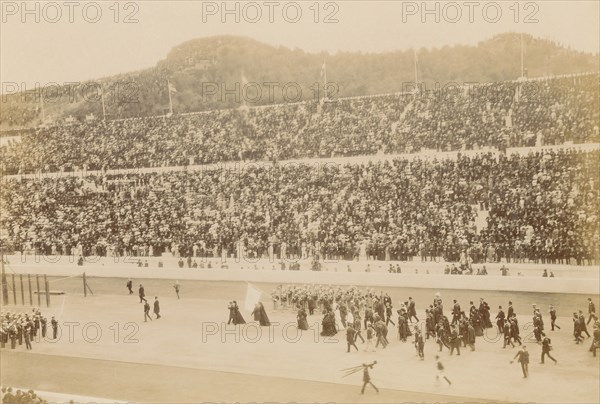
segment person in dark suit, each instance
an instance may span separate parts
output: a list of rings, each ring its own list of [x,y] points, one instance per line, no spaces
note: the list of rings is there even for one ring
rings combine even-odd
[[[512,305],[512,301],[509,301],[508,304],[507,313],[506,318],[508,319],[512,318],[514,313],[514,309]]]
[[[454,305],[453,306],[452,314],[453,314],[452,324],[453,324],[457,323],[460,319],[461,315],[461,311],[460,304],[456,301],[458,300],[453,300]]]
[[[348,326],[346,330],[347,348],[347,353],[349,353],[352,346],[358,351],[358,349],[355,343],[355,338],[356,332],[354,329],[352,324],[348,324]]]
[[[157,297],[155,295],[155,298],[153,310],[155,315],[156,315],[156,319],[157,319],[161,318],[160,311],[160,305]]]
[[[471,349],[471,351],[475,351],[475,345],[476,339],[475,330],[472,323],[470,322],[469,322],[467,327],[467,344]]]
[[[365,311],[364,324],[364,328],[367,329],[367,322],[369,322],[373,323],[373,312],[371,308],[369,307],[367,307]]]
[[[521,365],[522,370],[524,378],[528,378],[529,353],[527,350],[525,345],[523,345],[521,349],[510,363],[512,364],[515,361],[513,360],[518,358],[518,361]]]
[[[499,311],[496,317],[497,322],[497,326],[500,333],[503,333],[505,320],[505,314],[503,310],[502,311],[502,306],[499,306]]]
[[[595,306],[591,298],[588,298],[588,309],[589,317],[586,323],[588,326],[591,320],[596,318],[595,311]]]
[[[556,365],[557,364],[557,360],[550,355],[550,351],[552,350],[551,341],[549,338],[544,335],[544,337],[542,341],[542,349],[541,360],[540,364],[544,364],[544,358],[546,354]]]
[[[550,305],[550,309],[549,312],[551,320],[551,329],[553,332],[555,327],[559,329],[561,328],[555,323],[556,319],[557,319],[556,310],[553,306],[554,305]]]
[[[152,319],[150,315],[149,314],[150,310],[150,306],[146,299],[144,305],[144,321],[147,322],[148,317],[152,322]]]
[[[54,315],[51,319],[51,326],[53,330],[53,339],[55,340],[57,337],[58,323],[55,318]]]
[[[126,286],[129,292],[129,294],[133,294],[132,286],[133,284],[132,285],[132,280],[130,279],[129,278],[126,284]]]
[[[590,335],[587,329],[586,320],[585,322],[585,317],[582,311],[580,309],[579,314],[579,318],[581,331],[582,335],[584,333],[586,334],[589,339],[590,337]]]
[[[142,301],[147,302],[147,301],[145,298],[145,290],[142,284],[139,285],[138,294],[140,299],[140,303],[142,303]]]
[[[409,297],[408,308],[408,318],[411,323],[412,323],[412,318],[414,317],[417,323],[419,320],[416,314],[416,304],[412,297]]]
[[[573,331],[573,336],[574,334],[576,344],[578,344],[583,341],[583,340],[581,336],[581,330],[580,319],[576,313],[574,311],[573,316],[573,326],[574,324]]]
[[[512,314],[514,315],[509,319],[510,327],[510,332],[511,336],[514,341],[519,343],[519,345],[522,345],[522,341],[520,337],[520,332],[518,322],[516,315]]]
[[[460,357],[460,346],[461,342],[460,340],[460,336],[458,332],[458,328],[456,325],[452,327],[450,335],[450,355],[453,355],[454,350],[456,349],[458,357],[459,355]]]

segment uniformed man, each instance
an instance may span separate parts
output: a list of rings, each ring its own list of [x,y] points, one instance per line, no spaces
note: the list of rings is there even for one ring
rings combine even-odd
[[[43,338],[45,338],[47,333],[47,320],[43,315],[40,320],[41,326],[42,339]]]
[[[32,334],[31,326],[27,323],[26,323],[24,331],[24,336],[26,348],[27,350],[31,350],[32,349],[31,340],[31,332]]]
[[[127,281],[126,286],[129,292],[129,294],[133,294],[132,286],[133,284],[131,279],[127,279],[129,280]]]

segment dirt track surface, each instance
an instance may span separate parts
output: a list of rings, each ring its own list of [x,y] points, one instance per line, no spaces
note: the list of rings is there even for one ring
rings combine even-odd
[[[413,344],[397,341],[395,328],[390,327],[390,347],[368,354],[358,342],[359,352],[346,353],[345,336],[341,331],[334,340],[319,337],[320,314],[309,317],[311,329],[297,336],[294,311],[276,311],[267,303],[270,320],[279,324],[270,328],[258,327],[254,324],[239,327],[225,326],[228,300],[237,300],[242,306],[247,284],[231,282],[181,281],[181,300],[176,300],[171,280],[134,279],[134,284],[143,283],[151,302],[156,294],[160,298],[163,318],[144,323],[142,307],[136,295],[127,296],[123,278],[91,278],[90,283],[95,295],[84,299],[81,295],[81,279],[71,278],[53,282],[68,293],[64,296],[52,297],[52,307],[41,310],[44,314],[57,316],[63,332],[57,342],[43,341],[35,343],[33,352],[24,352],[24,346],[18,347],[19,353],[2,350],[3,384],[96,397],[145,402],[249,401],[306,402],[480,402],[477,397],[490,401],[552,403],[588,403],[600,401],[600,393],[598,360],[587,351],[591,341],[576,346],[571,339],[572,324],[567,315],[576,308],[585,309],[585,299],[580,295],[537,294],[497,292],[442,291],[444,303],[456,298],[468,309],[468,301],[484,296],[493,309],[511,299],[520,318],[523,337],[527,338],[532,330],[527,328],[533,301],[544,310],[550,302],[559,306],[561,331],[550,332],[546,314],[547,328],[555,349],[552,353],[559,361],[559,365],[538,365],[541,348],[532,341],[527,342],[531,354],[530,379],[522,379],[519,364],[509,364],[517,349],[503,349],[494,329],[484,338],[478,338],[475,352],[463,349],[460,356],[450,356],[446,349],[440,355],[453,385],[436,384],[435,357],[438,347],[432,340],[426,342],[424,362],[417,359]],[[373,381],[383,392],[377,397],[372,390],[364,399],[357,394],[363,376],[359,373],[343,379],[340,370],[375,360],[379,361],[372,373]],[[394,304],[411,296],[416,300],[419,318],[436,291],[425,289],[388,288]],[[267,294],[275,284],[257,284]],[[70,339],[67,322],[77,323]],[[250,314],[243,309],[243,316],[250,322]]]
[[[352,386],[331,383],[300,380],[188,368],[77,358],[10,352],[3,357],[2,371],[9,386],[13,381],[33,386],[37,390],[43,389],[55,391],[62,390],[99,396],[109,396],[114,400],[120,399],[138,403],[158,402],[163,403],[244,402],[250,401],[263,402],[285,402],[362,403],[385,403],[490,402],[485,400],[445,395],[381,389],[379,395],[369,386],[364,395],[360,394],[360,379]],[[7,372],[12,364],[19,364],[23,372]],[[112,400],[104,400],[98,402],[107,403]]]

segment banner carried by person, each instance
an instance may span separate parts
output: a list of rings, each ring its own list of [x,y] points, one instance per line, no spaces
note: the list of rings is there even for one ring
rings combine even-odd
[[[249,283],[247,285],[247,289],[245,302],[244,306],[247,311],[251,311],[254,310],[255,305],[259,302],[261,297],[262,293],[261,291]]]

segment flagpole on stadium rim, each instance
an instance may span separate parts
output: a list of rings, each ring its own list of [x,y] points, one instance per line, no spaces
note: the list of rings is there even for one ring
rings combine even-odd
[[[325,91],[324,99],[327,100],[328,100],[328,94],[327,83],[326,66],[326,62],[324,59],[323,67],[324,85],[324,93]]]
[[[523,34],[521,31],[520,38],[521,56],[521,77],[524,77],[524,49],[523,38]]]
[[[167,80],[168,92],[169,97],[170,111],[170,115],[173,115],[172,96],[171,98],[171,86],[169,80]]]
[[[416,48],[413,49],[414,55],[414,62],[415,80],[415,88],[418,88],[418,79],[417,54]]]
[[[105,107],[104,92],[102,84],[101,87],[101,99],[102,105],[103,119],[105,122],[106,118]]]

